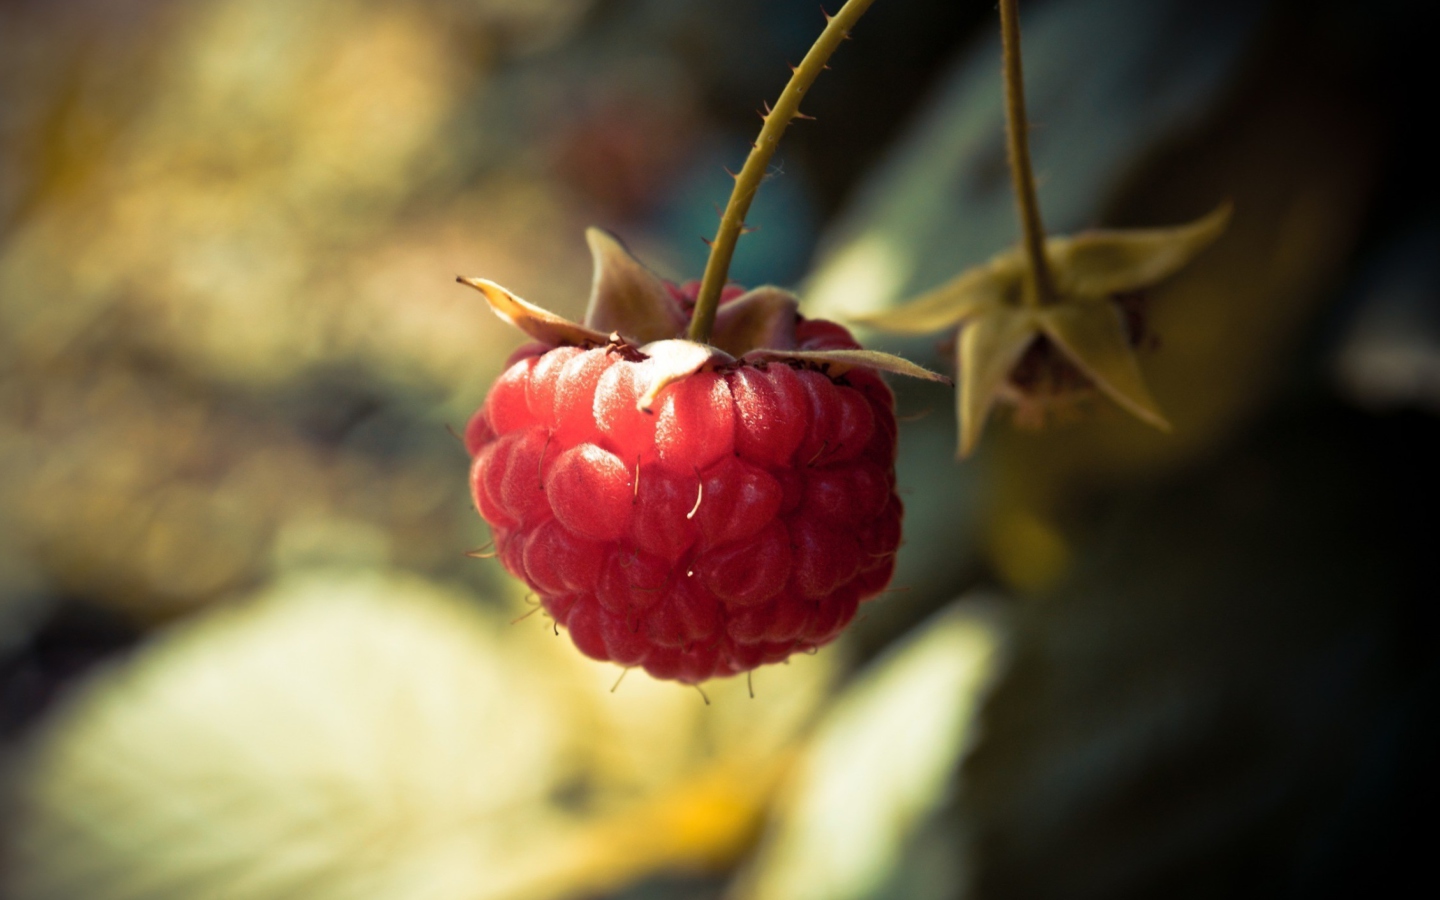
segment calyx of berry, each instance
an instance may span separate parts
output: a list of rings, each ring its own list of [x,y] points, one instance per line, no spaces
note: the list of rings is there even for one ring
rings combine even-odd
[[[796,296],[775,286],[757,286],[719,305],[709,342],[701,343],[684,338],[691,313],[668,284],[633,257],[618,239],[601,229],[589,228],[586,233],[595,268],[584,323],[576,323],[525,300],[490,280],[461,277],[456,280],[480,291],[495,314],[547,347],[574,346],[586,348],[612,345],[623,352],[636,353],[647,360],[651,381],[638,400],[638,408],[647,413],[664,387],[700,371],[720,369],[746,363],[778,362],[818,369],[835,378],[851,368],[865,368],[949,384],[950,379],[900,357],[878,351],[859,349],[803,350],[796,345],[795,328],[801,317]]]
[[[967,456],[977,444],[990,411],[1000,398],[1022,401],[1010,379],[1028,349],[1039,339],[1048,340],[1092,385],[1141,420],[1168,432],[1170,427],[1146,386],[1117,296],[1146,290],[1180,270],[1224,232],[1232,212],[1228,202],[1193,223],[1171,228],[1087,231],[1071,236],[1047,238],[1043,246],[1055,293],[1044,303],[1037,302],[1023,249],[1015,246],[902,307],[859,318],[855,321],[892,333],[917,335],[959,328],[955,362],[962,389],[958,393],[959,455]]]

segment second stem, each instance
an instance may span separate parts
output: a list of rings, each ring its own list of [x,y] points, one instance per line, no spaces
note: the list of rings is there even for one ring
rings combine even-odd
[[[1045,233],[1041,219],[1028,143],[1028,124],[1025,107],[1018,12],[1018,0],[1000,0],[999,6],[1003,47],[1003,67],[1008,157],[1023,235],[1023,242],[1033,284],[1033,302],[1044,306],[1054,301],[1056,293],[1045,252]]]

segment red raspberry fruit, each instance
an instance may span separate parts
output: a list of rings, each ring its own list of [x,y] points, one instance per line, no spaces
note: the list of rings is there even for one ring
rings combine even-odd
[[[474,503],[492,528],[499,557],[509,571],[526,582],[583,653],[596,659],[642,667],[654,677],[692,683],[739,673],[830,642],[892,577],[903,508],[894,490],[896,428],[891,392],[875,373],[858,367],[832,378],[819,368],[792,362],[738,360],[716,369],[699,371],[665,387],[647,414],[636,406],[652,380],[649,359],[628,343],[591,348],[530,346],[518,353],[466,430]],[[805,351],[858,348],[847,329],[830,322],[799,319],[794,340]],[[671,292],[682,303],[694,293],[688,284]]]

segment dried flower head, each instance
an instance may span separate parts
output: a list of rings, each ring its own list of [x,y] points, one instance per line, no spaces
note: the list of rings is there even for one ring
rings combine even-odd
[[[896,310],[858,319],[876,328],[901,334],[924,334],[959,328],[955,360],[958,377],[959,455],[971,454],[996,401],[1014,404],[1021,424],[1041,424],[1049,415],[1062,415],[1084,397],[1099,391],[1142,420],[1166,431],[1169,427],[1143,379],[1136,352],[1152,337],[1145,327],[1146,291],[1183,267],[1223,232],[1232,213],[1228,203],[1195,222],[1172,228],[1092,231],[1045,240],[1045,257],[1053,292],[1043,300],[1029,271],[1025,252],[1017,246]]]

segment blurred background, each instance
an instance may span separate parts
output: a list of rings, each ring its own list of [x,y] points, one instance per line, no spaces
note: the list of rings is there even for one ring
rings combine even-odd
[[[977,457],[955,464],[953,398],[927,385],[898,385],[906,539],[895,584],[838,644],[792,663],[696,691],[583,660],[494,562],[464,556],[489,538],[469,504],[460,429],[519,339],[453,277],[482,276],[576,318],[589,290],[585,226],[607,227],[666,278],[697,278],[731,180],[770,101],[823,24],[815,0],[0,0],[0,890],[17,898],[936,898],[1382,895],[1431,869],[1440,696],[1434,508],[1440,435],[1440,199],[1434,178],[1428,33],[1415,0],[1025,0],[1025,59],[1040,198],[1051,232],[1182,223],[1231,198],[1238,212],[1227,236],[1149,299],[1159,343],[1141,361],[1176,434],[1159,435],[1098,402],[1076,421],[1033,433],[995,422]],[[879,0],[813,90],[759,195],[731,277],[797,288],[807,314],[840,318],[896,304],[1009,246],[1017,237],[1001,132],[998,29],[993,2]],[[943,368],[942,341],[865,336],[871,344]]]

